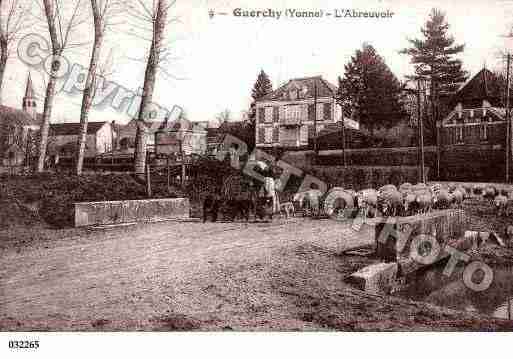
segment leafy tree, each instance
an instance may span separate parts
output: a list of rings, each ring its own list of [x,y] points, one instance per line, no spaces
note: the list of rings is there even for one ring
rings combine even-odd
[[[423,35],[423,39],[409,39],[410,48],[403,49],[400,53],[411,56],[411,62],[415,67],[415,75],[409,77],[415,79],[421,78],[429,81],[429,103],[431,107],[431,117],[426,125],[429,133],[435,133],[436,129],[436,120],[446,104],[442,99],[447,99],[450,94],[457,90],[458,86],[467,79],[467,73],[462,68],[462,61],[453,57],[464,51],[464,44],[455,44],[455,39],[448,34],[449,26],[445,18],[445,13],[438,9],[432,9],[429,15],[429,17],[421,31]]]
[[[358,49],[349,63],[345,65],[345,72],[344,77],[339,79],[338,101],[342,106],[343,113],[348,113],[364,127],[372,134],[375,129],[383,127],[392,127],[406,115],[400,101],[401,93],[401,84],[386,64],[383,59],[370,44],[364,43],[362,49]]]

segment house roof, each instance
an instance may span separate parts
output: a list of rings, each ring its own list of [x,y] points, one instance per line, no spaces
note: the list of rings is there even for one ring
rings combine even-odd
[[[484,68],[467,81],[455,94],[452,101],[458,102],[476,100],[500,100],[502,96],[501,84],[499,78],[491,71],[485,68]]]
[[[269,94],[265,96],[259,101],[282,100],[292,100],[289,96],[292,91],[297,90],[299,93],[301,98],[315,98],[315,89],[317,89],[317,97],[331,97],[335,95],[338,88],[322,78],[322,76],[315,76],[313,77],[307,77],[291,79],[288,82]]]
[[[128,122],[129,123],[123,124],[116,124],[115,129],[119,132],[123,132],[124,135],[128,132],[133,132],[135,135],[135,133],[137,129],[137,124],[138,120],[137,119],[133,119]],[[151,131],[148,132],[153,133],[164,128],[165,128],[166,121],[144,121],[145,126]]]
[[[235,137],[243,141],[247,141],[249,140],[248,136],[253,136],[253,132],[251,132],[246,122],[239,121],[237,122],[224,122],[217,128],[207,128],[207,143],[212,144],[217,144],[223,142],[226,135],[230,135]]]
[[[50,125],[50,131],[51,135],[55,136],[74,135],[78,135],[81,130],[81,123],[54,123]],[[103,121],[104,122],[89,122],[87,129],[87,134],[95,134],[100,128],[104,126],[107,122]]]
[[[167,129],[173,131],[191,131],[193,130],[193,126],[192,122],[186,119],[178,118],[180,119],[175,120],[168,124]]]
[[[20,124],[24,126],[39,126],[42,120],[42,114],[37,114],[35,120],[26,112],[22,110],[6,106],[0,105],[0,122],[6,124],[4,123],[11,124]]]

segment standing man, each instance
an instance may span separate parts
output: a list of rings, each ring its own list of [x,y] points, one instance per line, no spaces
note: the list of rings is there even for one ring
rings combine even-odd
[[[278,178],[274,180],[275,194],[275,211],[276,213],[280,213],[281,208],[280,196],[280,192],[281,192],[285,189],[283,188],[282,187],[282,183],[279,177]]]
[[[272,178],[269,172],[264,179],[264,188],[266,196],[267,197],[272,201],[272,212],[275,213],[279,212],[279,207],[277,210],[277,205],[279,206],[277,198],[276,189],[275,183],[273,177]]]

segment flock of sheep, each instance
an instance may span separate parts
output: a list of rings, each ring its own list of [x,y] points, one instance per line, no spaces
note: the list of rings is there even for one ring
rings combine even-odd
[[[419,183],[415,185],[409,183],[405,183],[397,187],[393,185],[386,185],[377,189],[365,189],[357,192],[352,190],[339,187],[333,188],[324,195],[319,190],[311,190],[296,194],[294,198],[294,207],[298,208],[303,210],[304,215],[318,216],[322,212],[329,216],[333,215],[374,217],[379,215],[384,217],[395,216],[407,216],[427,213],[435,209],[460,208],[464,200],[473,197],[480,197],[490,202],[498,215],[508,215],[513,203],[513,191],[500,190],[490,185],[485,186],[473,185],[458,185],[446,186],[438,184],[430,185]]]

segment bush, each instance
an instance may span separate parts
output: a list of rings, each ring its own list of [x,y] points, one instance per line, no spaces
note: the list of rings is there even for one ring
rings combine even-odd
[[[47,223],[56,227],[63,227],[72,226],[74,222],[74,202],[86,202],[120,200],[134,200],[147,198],[145,185],[138,182],[130,175],[126,174],[79,176],[60,174],[40,174],[27,177],[16,177],[8,179],[0,190],[2,198],[8,194],[23,203],[39,202],[39,216]],[[173,194],[167,194],[167,186],[155,186],[153,190],[153,198],[172,198],[181,192],[176,190]],[[0,216],[4,214],[0,207]]]

